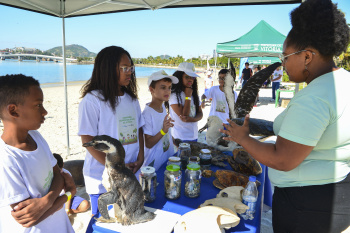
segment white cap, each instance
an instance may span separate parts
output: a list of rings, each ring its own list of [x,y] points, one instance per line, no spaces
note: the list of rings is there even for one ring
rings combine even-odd
[[[211,75],[213,73],[211,71],[207,71],[206,75]]]
[[[201,77],[195,73],[195,68],[193,63],[182,62],[184,63],[180,63],[178,69],[176,70],[181,71],[182,71],[186,73],[188,76],[195,77]]]
[[[155,72],[151,74],[151,75],[148,79],[148,85],[149,87],[152,82],[152,81],[156,81],[160,80],[164,78],[169,78],[171,79],[173,84],[177,84],[179,80],[178,79],[177,77],[168,75],[164,70],[160,70],[160,71]]]

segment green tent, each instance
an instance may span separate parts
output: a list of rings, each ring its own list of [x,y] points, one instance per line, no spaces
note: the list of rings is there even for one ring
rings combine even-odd
[[[281,62],[281,60],[279,58],[275,57],[249,57],[248,60],[249,64],[256,65],[269,65],[277,62]]]
[[[232,41],[217,44],[216,50],[218,54],[221,54],[227,57],[234,57],[238,58],[243,57],[277,57],[282,51],[283,43],[286,37],[275,29],[273,27],[263,20],[261,20],[254,28],[244,35],[237,39]]]

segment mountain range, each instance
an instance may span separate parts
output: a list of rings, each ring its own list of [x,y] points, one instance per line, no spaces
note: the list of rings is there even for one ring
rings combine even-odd
[[[71,44],[73,45],[67,45],[66,48],[66,57],[95,57],[96,55],[96,53],[91,52],[83,46],[75,44]],[[62,46],[58,46],[51,49],[44,51],[51,54],[55,54],[57,56],[62,56]]]

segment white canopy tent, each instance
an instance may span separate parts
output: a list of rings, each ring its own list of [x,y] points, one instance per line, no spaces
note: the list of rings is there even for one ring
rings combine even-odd
[[[100,14],[144,10],[155,10],[165,8],[201,7],[220,6],[247,5],[278,4],[290,4],[301,3],[303,0],[123,0],[119,1],[115,0],[0,0],[0,5],[4,5],[40,13],[62,18],[62,43],[63,65],[66,119],[67,145],[67,155],[70,155],[69,144],[68,104],[67,87],[66,60],[65,51],[65,18],[82,16]]]

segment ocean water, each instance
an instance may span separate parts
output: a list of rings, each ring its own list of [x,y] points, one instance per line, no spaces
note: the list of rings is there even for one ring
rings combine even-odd
[[[13,59],[9,59],[5,60],[0,60],[0,75],[13,74],[18,74],[20,73],[25,75],[34,77],[36,79],[41,83],[56,83],[63,82],[63,64],[59,63],[43,61],[38,62],[30,60],[26,60],[20,61]],[[73,81],[83,81],[88,80],[91,76],[93,68],[93,64],[83,65],[79,64],[67,63],[67,78],[68,82]],[[166,72],[171,76],[175,71],[175,69],[170,69],[150,67],[136,67],[136,78],[149,77],[152,73],[163,69]]]

